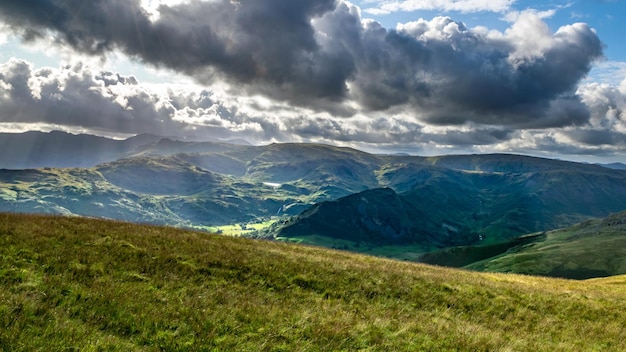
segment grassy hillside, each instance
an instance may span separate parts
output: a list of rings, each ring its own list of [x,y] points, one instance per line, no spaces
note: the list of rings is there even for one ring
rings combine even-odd
[[[510,275],[473,273],[281,243],[231,238],[177,230],[88,219],[0,214],[0,350],[128,350],[145,351],[168,350],[304,351],[357,350],[388,351],[392,350],[521,351],[626,350],[624,331],[626,324],[626,279],[620,278],[584,282]]]
[[[207,171],[176,157],[137,157],[104,164],[96,168],[80,169],[0,170],[0,211],[28,213],[69,214],[109,218],[128,221],[181,226],[208,226],[251,222],[276,215],[279,209],[288,214],[298,214],[297,209],[286,207],[299,202],[300,193],[284,188],[276,189],[258,182],[254,183]]]
[[[504,253],[466,266],[470,269],[485,271],[510,272],[581,279],[622,274],[626,274],[626,212],[621,212],[599,220],[590,220],[564,229],[548,232],[544,236],[536,237],[532,243],[520,247],[516,247]]]
[[[374,155],[352,149],[315,144],[275,144],[264,146],[238,146],[219,143],[196,143],[161,139],[134,149],[134,156],[85,169],[0,170],[0,211],[85,215],[139,222],[187,227],[236,225],[263,222],[274,216],[294,216],[288,221],[277,222],[273,233],[250,235],[281,238],[408,259],[426,251],[458,245],[495,244],[529,233],[560,228],[594,217],[600,217],[626,209],[626,172],[593,165],[514,155],[479,155],[424,157]],[[134,146],[155,137],[145,136],[130,140]],[[386,187],[396,193],[390,195],[376,191]],[[414,248],[399,249],[398,246],[419,245]],[[283,229],[280,225],[287,222],[290,227]]]
[[[478,239],[478,234],[460,233],[449,224],[450,231],[442,227],[442,222],[433,221],[423,209],[412,204],[389,188],[380,188],[365,191],[336,200],[317,204],[281,225],[279,229],[270,228],[267,232],[274,233],[280,238],[301,239],[305,241],[313,236],[339,239],[351,244],[357,252],[366,252],[368,247],[402,246],[415,245],[423,252],[437,248],[446,247]],[[364,247],[357,246],[360,242]]]

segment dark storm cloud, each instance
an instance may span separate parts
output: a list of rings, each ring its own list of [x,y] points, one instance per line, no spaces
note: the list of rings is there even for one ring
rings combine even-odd
[[[419,119],[438,125],[459,125],[469,122],[515,128],[540,128],[584,124],[589,118],[589,112],[574,93],[578,83],[588,72],[593,61],[602,56],[602,46],[596,34],[583,23],[566,26],[553,33],[546,32],[547,26],[535,16],[523,16],[506,32],[499,35],[468,29],[462,24],[443,17],[406,24],[395,30],[389,30],[372,21],[363,21],[357,8],[347,3],[333,0],[218,0],[207,2],[193,1],[175,6],[161,6],[159,18],[153,21],[136,0],[5,0],[0,3],[0,18],[26,39],[46,36],[51,31],[57,40],[83,52],[96,55],[117,49],[148,64],[177,70],[205,83],[225,78],[243,93],[263,95],[339,115],[351,115],[359,110],[349,103],[356,102],[365,110],[384,110],[402,108]]]
[[[467,146],[490,145],[506,142],[512,139],[515,135],[513,131],[509,130],[493,129],[488,128],[486,129],[477,129],[466,131],[448,131],[447,133],[438,135],[432,134],[426,137],[427,139],[440,145],[461,146]]]
[[[626,135],[615,131],[605,130],[576,130],[563,133],[577,143],[581,143],[587,146],[626,146]]]
[[[596,35],[585,25],[577,25],[566,29],[554,36],[551,43],[537,56],[515,60],[516,52],[515,42],[507,37],[493,38],[471,31],[448,18],[437,18],[429,22],[423,21],[408,25],[401,31],[385,31],[374,23],[364,30],[364,34],[370,46],[369,60],[359,67],[359,75],[355,77],[356,94],[362,102],[375,110],[403,103],[407,103],[429,123],[444,125],[462,124],[470,121],[493,125],[505,125],[519,128],[538,127],[551,127],[585,123],[589,116],[587,109],[573,93],[578,83],[587,73],[593,60],[601,56],[601,44]]]
[[[262,1],[256,0],[195,2],[173,7],[161,6],[158,20],[152,21],[137,0],[69,0],[65,1],[45,0],[8,0],[0,3],[0,17],[28,39],[45,36],[48,30],[52,30],[57,40],[87,54],[101,54],[116,49],[153,65],[177,70],[205,82],[209,81],[219,74],[266,94],[280,98],[299,101],[299,97],[338,99],[345,95],[345,81],[351,68],[341,68],[341,59],[319,49],[310,19],[333,9],[335,0],[280,0]]]

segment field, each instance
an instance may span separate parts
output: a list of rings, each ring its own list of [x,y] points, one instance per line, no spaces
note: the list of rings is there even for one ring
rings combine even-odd
[[[425,246],[413,245],[373,245],[366,242],[358,242],[319,235],[308,235],[310,236],[292,237],[276,237],[275,240],[284,242],[323,247],[348,251],[380,257],[393,258],[399,260],[417,261],[421,255],[433,249]]]
[[[537,237],[528,244],[494,257],[467,265],[465,268],[483,271],[504,272],[511,272],[535,275],[563,277],[580,279],[626,274],[626,212],[620,212],[605,218],[586,221],[567,228],[548,232]]]
[[[227,236],[234,236],[236,237],[248,235],[255,231],[266,229],[274,223],[280,218],[276,217],[269,220],[238,224],[227,225],[217,226],[197,226],[194,228],[208,232],[222,235]]]
[[[576,281],[504,274],[477,273],[404,262],[301,245],[214,235],[176,229],[81,218],[0,214],[0,351],[63,350],[97,351],[105,350],[152,351],[165,350],[308,351],[355,350],[384,351],[626,351],[626,277]]]

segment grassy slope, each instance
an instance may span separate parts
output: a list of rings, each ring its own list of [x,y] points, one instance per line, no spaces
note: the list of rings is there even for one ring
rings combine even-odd
[[[531,350],[536,351],[625,350],[626,287],[620,278],[582,282],[499,274],[483,274],[427,266],[289,244],[215,236],[178,230],[87,219],[0,214],[0,350],[237,350],[241,351],[418,350]]]
[[[128,221],[185,226],[207,226],[247,222],[275,215],[282,205],[296,202],[298,194],[289,190],[277,189],[258,183],[251,183],[206,171],[175,157],[167,158],[156,157],[125,159],[101,165],[97,168],[81,169],[0,170],[0,211],[29,213],[70,214],[118,219]],[[292,215],[297,210],[289,210]]]
[[[621,212],[602,219],[588,221],[563,229],[549,232],[533,243],[485,260],[468,265],[467,268],[482,271],[511,272],[582,279],[593,277],[608,276],[626,273],[626,218],[626,212]]]
[[[387,207],[369,212],[385,215],[391,227],[401,225],[414,233],[436,239],[426,247],[475,244],[481,237],[483,243],[495,243],[527,233],[559,228],[593,217],[603,216],[626,208],[626,173],[597,166],[511,155],[444,156],[431,158],[378,156],[351,149],[312,144],[278,144],[256,147],[209,143],[186,143],[163,139],[155,144],[144,145],[136,151],[139,156],[103,164],[91,169],[59,169],[10,171],[0,170],[0,211],[72,214],[112,218],[121,220],[185,226],[217,226],[252,222],[278,215],[297,215],[313,204],[380,187],[391,187],[413,211],[409,217],[406,211],[388,211]],[[318,244],[345,240],[345,225],[336,226],[335,234],[325,234],[322,228],[313,228],[315,223],[324,225],[351,222],[344,215],[358,213],[359,202],[348,202],[351,208],[311,222],[312,232],[297,233],[297,240],[315,234],[330,237]],[[353,227],[349,236],[354,244],[365,242],[376,226],[368,226],[367,232]],[[199,152],[190,154],[170,155],[176,152]],[[389,234],[385,225],[380,235]],[[276,187],[267,186],[267,182],[280,184]]]
[[[153,222],[184,223],[184,219],[167,209],[159,199],[150,195],[139,195],[117,187],[108,182],[100,173],[92,169],[42,169],[40,170],[20,170],[14,171],[4,170],[0,171],[0,211],[21,212],[25,213],[74,214],[112,218],[129,221],[146,222]]]

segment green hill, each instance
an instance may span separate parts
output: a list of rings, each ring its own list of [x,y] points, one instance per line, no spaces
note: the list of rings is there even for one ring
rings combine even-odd
[[[399,235],[391,237],[391,244],[424,243],[424,239],[431,239],[427,247],[440,248],[459,245],[496,244],[530,233],[561,228],[594,217],[600,217],[626,209],[626,173],[597,166],[522,157],[523,164],[514,156],[497,156],[503,158],[497,165],[488,167],[499,171],[461,170],[413,163],[405,164],[385,164],[377,173],[379,183],[394,191],[396,196],[392,199],[383,193],[369,190],[331,201],[321,202],[287,222],[284,226],[273,229],[273,237],[282,238],[303,239],[310,243],[337,246],[337,242],[328,239],[338,239],[379,245],[390,227]],[[459,166],[476,168],[495,163],[496,156],[467,156],[467,162]],[[383,224],[377,227],[365,225],[370,219],[380,218]],[[369,246],[356,247],[347,242],[348,249],[361,251]],[[478,165],[475,159],[486,161]],[[551,165],[553,170],[547,170],[547,165]],[[370,210],[362,212],[363,206]],[[528,172],[535,167],[538,171]],[[514,172],[504,172],[508,168]],[[393,252],[388,255],[398,257]]]
[[[264,146],[244,146],[215,143],[182,142],[162,138],[154,143],[154,135],[131,139],[134,157],[104,163],[91,168],[20,170],[0,170],[0,211],[81,215],[186,227],[236,225],[267,222],[271,217],[287,215],[268,233],[251,235],[280,238],[407,259],[425,251],[459,245],[496,244],[531,232],[552,230],[626,209],[626,172],[593,165],[514,155],[460,155],[428,157],[374,155],[353,149],[314,144],[275,144]],[[377,248],[383,246],[411,246],[411,248]],[[387,188],[395,194],[376,191]]]
[[[552,231],[537,237],[530,243],[520,246],[515,246],[503,253],[474,263],[468,264],[466,268],[484,271],[509,272],[580,279],[616,275],[626,273],[626,212],[621,212],[599,220],[590,220],[564,229]]]
[[[95,169],[102,174],[107,181],[116,186],[133,192],[160,195],[188,195],[222,186],[226,182],[226,177],[201,169],[194,165],[175,157],[166,158],[162,157],[139,157],[135,158],[125,159],[100,165]]]
[[[0,170],[0,211],[91,216],[137,222],[183,226],[208,226],[252,221],[262,217],[271,217],[286,204],[296,202],[299,193],[285,189],[277,190],[260,182],[252,183],[207,171],[174,157],[163,158],[159,157],[148,158],[143,157],[122,160],[101,165],[97,168],[83,169]]]
[[[626,280],[620,277],[585,282],[500,274],[476,273],[383,259],[318,248],[218,236],[166,228],[143,226],[92,219],[0,214],[0,351],[55,350],[115,350],[138,351],[178,350],[297,351],[365,350],[376,351],[452,350],[457,351],[624,351],[626,346],[623,335],[626,324]]]
[[[280,238],[315,238],[309,243],[320,244],[319,239],[325,237],[351,242],[357,251],[364,251],[366,246],[405,246],[412,245],[424,251],[434,248],[448,247],[473,241],[478,238],[478,234],[464,233],[452,225],[434,220],[429,216],[429,212],[422,207],[414,205],[401,195],[388,188],[380,188],[361,192],[333,201],[322,202],[311,207],[276,229],[269,228],[269,232]],[[362,249],[360,244],[365,245]]]

